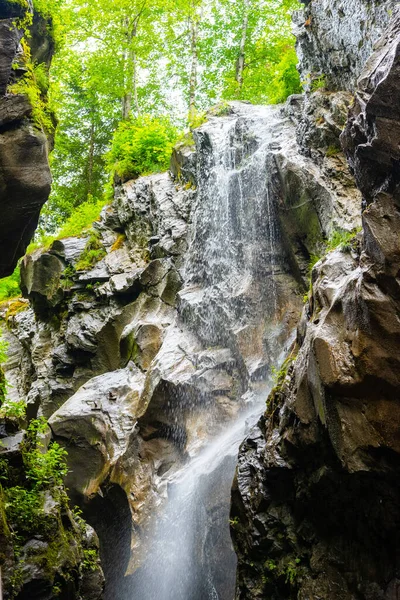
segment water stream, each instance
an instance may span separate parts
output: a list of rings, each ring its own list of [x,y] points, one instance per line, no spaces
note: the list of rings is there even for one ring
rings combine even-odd
[[[213,439],[168,483],[168,503],[157,521],[151,534],[152,540],[145,563],[134,579],[131,600],[233,600],[235,580],[231,577],[236,567],[236,559],[230,539],[229,526],[229,504],[228,500],[239,447],[251,425],[256,422],[265,403],[264,392],[237,420]],[[216,581],[215,564],[222,557],[225,570],[219,573],[219,581]]]
[[[196,132],[198,189],[196,204],[193,209],[189,248],[183,270],[184,287],[180,294],[179,318],[181,327],[200,339],[205,348],[229,348],[244,373],[242,384],[247,391],[243,400],[243,389],[232,402],[242,407],[232,411],[232,421],[211,424],[211,439],[189,451],[190,458],[177,472],[167,474],[167,501],[154,520],[149,532],[145,560],[132,577],[130,587],[119,600],[234,600],[236,559],[229,536],[230,491],[239,447],[249,426],[254,423],[262,412],[267,394],[268,365],[280,355],[282,350],[266,342],[266,332],[279,327],[276,320],[278,302],[275,279],[281,250],[273,200],[270,192],[269,159],[274,127],[281,118],[277,109],[272,107],[247,107],[242,104],[235,115],[208,123]],[[176,420],[180,418],[178,406]]]

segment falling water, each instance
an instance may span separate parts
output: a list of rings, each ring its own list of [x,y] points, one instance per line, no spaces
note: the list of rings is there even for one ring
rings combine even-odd
[[[237,332],[249,326],[265,328],[265,321],[274,324],[278,305],[276,278],[280,249],[273,197],[270,188],[270,146],[273,141],[272,131],[280,118],[278,109],[270,107],[249,107],[237,104],[233,115],[211,121],[196,132],[198,192],[192,215],[192,223],[189,249],[183,271],[184,287],[180,294],[179,313],[182,327],[192,331],[202,342],[204,347],[226,347],[238,356]],[[247,393],[235,402],[241,407],[233,421],[213,424],[212,431],[219,430],[201,447],[190,453],[192,457],[176,472],[167,476],[168,499],[163,509],[155,516],[144,561],[132,577],[130,587],[122,600],[233,600],[236,561],[229,535],[230,490],[239,446],[248,428],[261,415],[268,389],[266,383],[254,382],[257,365],[252,365],[252,348],[247,355],[240,358],[247,368]],[[273,351],[274,359],[284,350],[276,347]]]

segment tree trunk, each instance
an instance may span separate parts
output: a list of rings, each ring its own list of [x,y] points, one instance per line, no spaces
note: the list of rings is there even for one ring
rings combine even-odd
[[[198,69],[198,42],[199,20],[196,14],[192,17],[190,17],[191,51],[191,70],[189,88],[189,121],[195,116],[196,110],[197,75]]]
[[[87,201],[93,196],[93,186],[94,164],[95,142],[95,128],[94,117],[92,114],[91,123],[89,146],[88,166],[87,173]]]
[[[138,99],[137,86],[137,77],[138,73],[137,64],[137,56],[136,52],[132,47],[131,52],[132,76],[132,83],[133,97],[135,105],[135,110],[137,115],[139,115],[140,111]],[[138,20],[136,21],[133,29],[131,43],[137,36]]]
[[[144,1],[141,11],[136,15],[133,26],[127,33],[128,46],[129,48],[125,62],[128,74],[133,73],[127,90],[122,101],[122,115],[123,119],[128,119],[131,113],[132,107],[132,101],[134,102],[136,115],[140,115],[140,111],[138,99],[137,82],[138,71],[136,50],[132,47],[134,39],[137,38],[139,21],[146,3]]]
[[[248,23],[249,18],[250,0],[244,0],[244,9],[242,27],[242,35],[240,45],[239,54],[236,65],[236,80],[239,86],[239,92],[241,93],[243,85],[243,76],[245,65],[245,51],[247,39]]]

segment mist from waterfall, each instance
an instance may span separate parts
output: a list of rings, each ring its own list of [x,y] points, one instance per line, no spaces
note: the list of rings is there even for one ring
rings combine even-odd
[[[229,348],[246,371],[247,392],[238,394],[231,420],[210,423],[210,438],[188,449],[186,462],[176,471],[164,474],[168,500],[155,516],[146,536],[145,557],[132,576],[128,588],[117,600],[234,600],[236,559],[229,534],[230,493],[239,447],[249,428],[262,413],[268,393],[268,359],[276,360],[283,348],[272,348],[273,355],[262,361],[251,347],[245,348],[246,356],[238,358],[237,337],[242,330],[260,322],[275,327],[278,300],[275,281],[276,255],[280,252],[275,210],[270,189],[269,143],[275,122],[280,118],[276,107],[248,107],[241,104],[237,114],[214,120],[196,131],[198,197],[193,210],[188,252],[182,271],[184,286],[180,293],[179,316],[181,326],[199,338],[205,348]],[[175,417],[177,424],[180,418],[178,402]]]

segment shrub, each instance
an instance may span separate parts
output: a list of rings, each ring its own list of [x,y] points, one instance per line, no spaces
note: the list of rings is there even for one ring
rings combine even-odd
[[[60,239],[68,237],[77,237],[81,236],[91,228],[94,222],[98,220],[101,212],[106,203],[105,199],[91,202],[89,201],[82,204],[74,210],[73,214],[69,217],[57,234],[53,236],[42,235],[29,245],[27,252],[29,253],[39,248],[48,248],[56,239]]]
[[[16,486],[5,490],[5,508],[7,520],[12,526],[14,531],[18,532],[18,535],[28,535],[37,530],[40,522],[43,517],[42,509],[42,499],[36,490],[28,490],[20,486]]]
[[[168,118],[160,117],[153,117],[147,115],[136,118],[132,118],[121,122],[114,134],[110,151],[106,154],[107,167],[112,176],[116,174],[124,180],[155,172],[162,172],[168,168],[173,147],[177,139],[177,130],[171,123]]]
[[[85,231],[92,226],[93,223],[99,219],[101,211],[105,205],[104,199],[92,202],[86,202],[77,207],[65,223],[59,232],[57,237],[60,238],[79,236]]]
[[[19,421],[24,419],[26,414],[26,406],[24,400],[12,401],[6,398],[2,404],[0,408],[0,419],[6,419],[15,421]]]
[[[21,296],[20,283],[20,270],[18,266],[12,275],[6,278],[0,279],[0,303],[11,298],[13,298]]]
[[[47,423],[45,419],[41,418],[32,421],[29,426],[23,443],[21,447],[26,481],[25,488],[18,485],[4,489],[5,501],[5,506],[7,521],[11,524],[16,543],[25,537],[32,537],[36,532],[42,534],[54,527],[54,516],[45,514],[43,510],[43,490],[51,490],[53,497],[58,486],[62,486],[64,477],[67,473],[66,458],[67,452],[53,441],[46,451],[39,436],[47,430]]]

